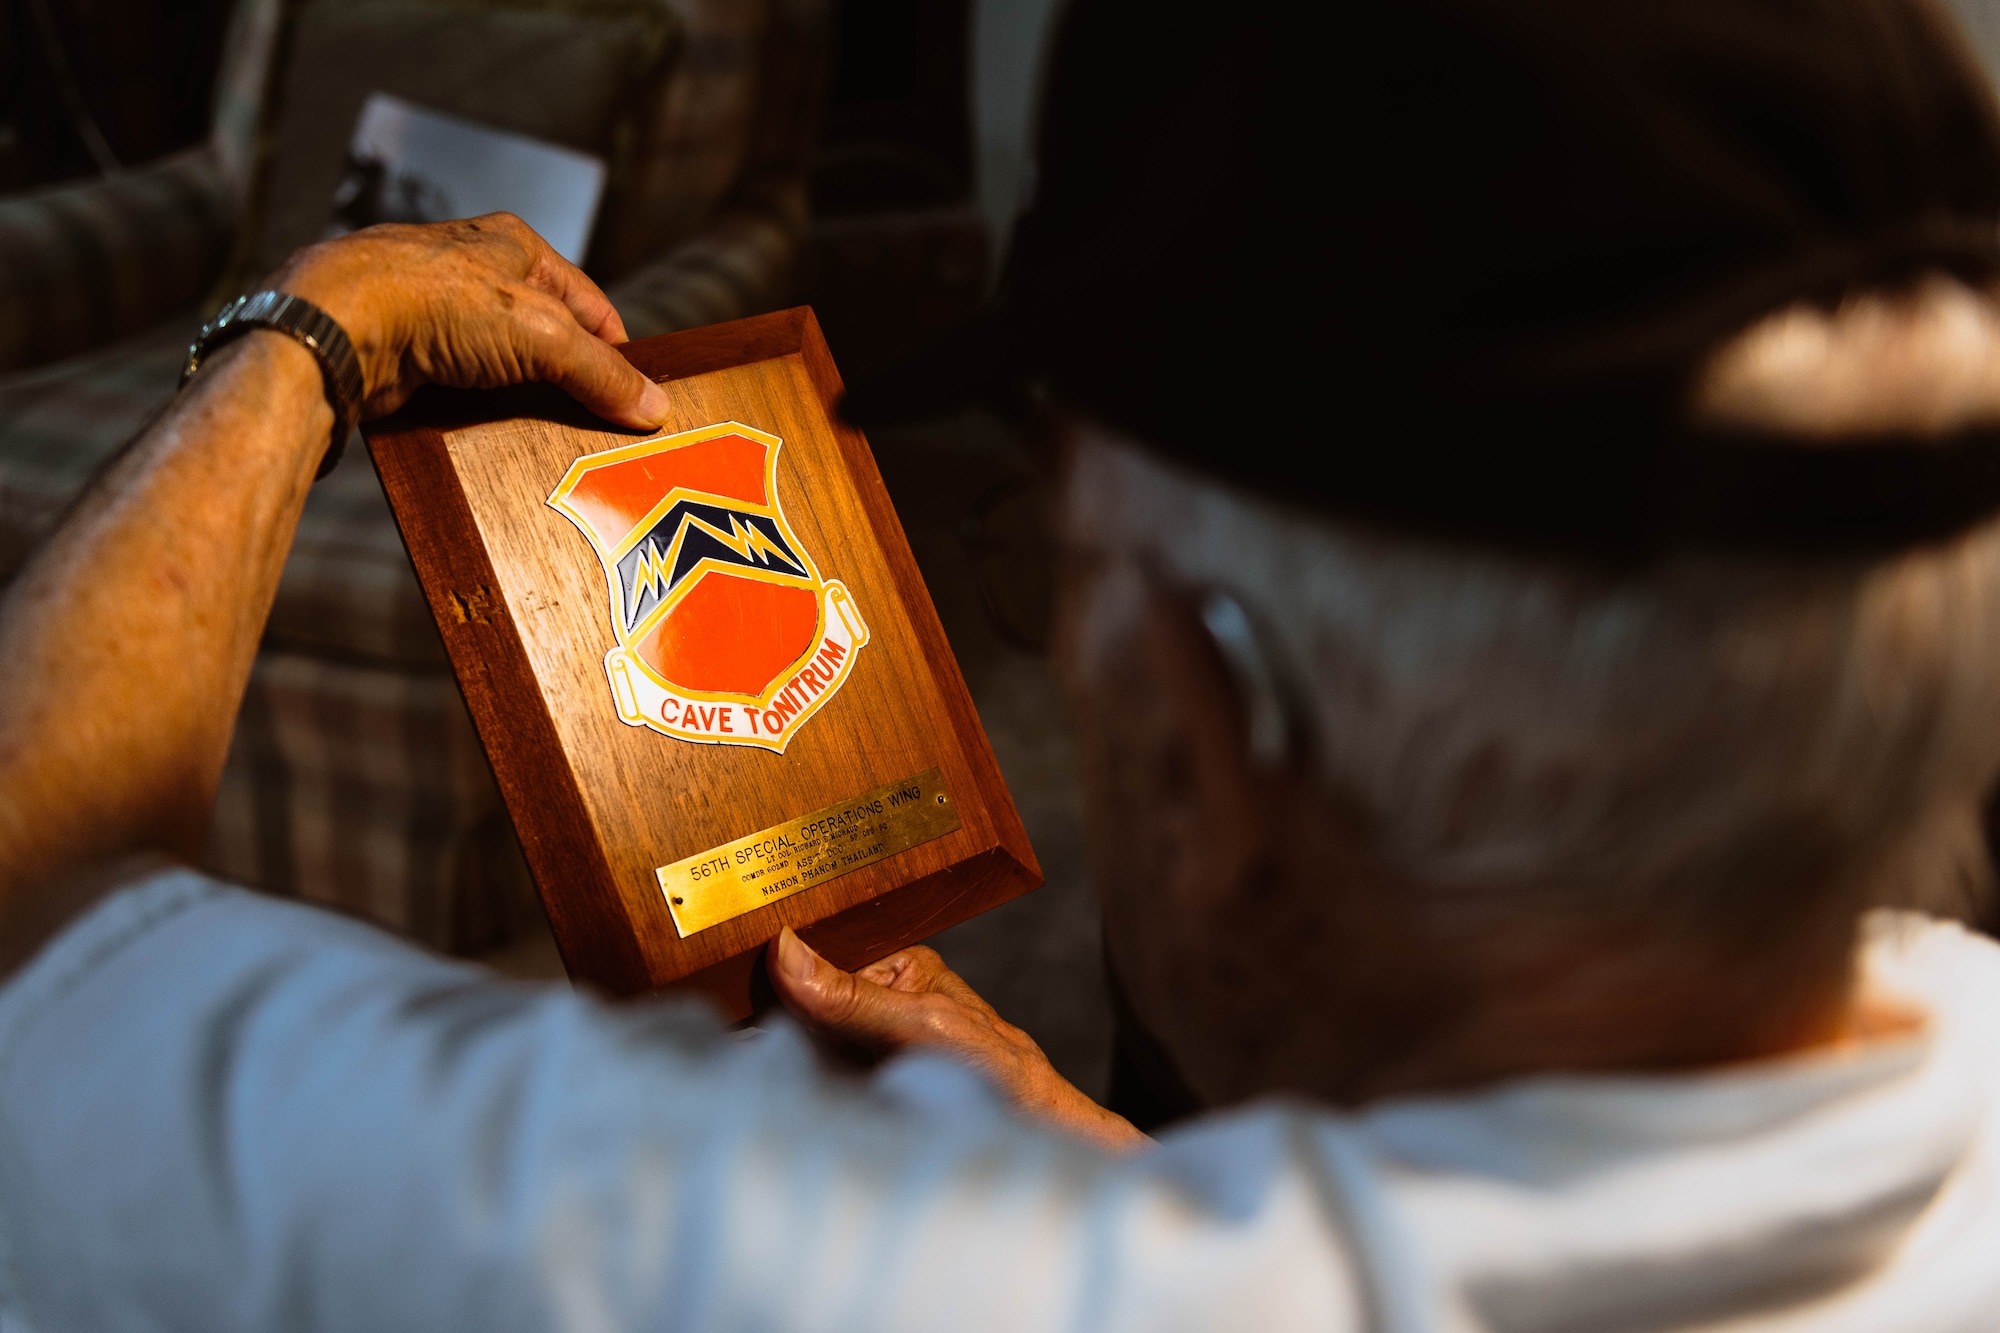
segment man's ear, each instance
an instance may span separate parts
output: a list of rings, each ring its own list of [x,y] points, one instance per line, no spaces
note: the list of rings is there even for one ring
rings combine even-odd
[[[1276,770],[1297,753],[1304,741],[1289,690],[1249,614],[1231,594],[1213,590],[1200,598],[1199,613],[1202,628],[1224,665],[1237,698],[1244,729],[1244,747],[1251,764],[1262,771]]]
[[[1268,831],[1272,778],[1250,759],[1248,718],[1227,663],[1201,619],[1199,599],[1123,562],[1104,566],[1073,566],[1065,575],[1057,650],[1071,698],[1085,774],[1094,858],[1109,903],[1127,892],[1192,916],[1206,916],[1215,883],[1234,877],[1244,862],[1260,856]]]
[[[1144,633],[1163,688],[1197,740],[1203,763],[1230,774],[1233,779],[1253,786],[1262,774],[1282,763],[1290,746],[1290,719],[1278,695],[1275,680],[1241,605],[1227,595],[1170,589],[1149,580]]]
[[[1294,785],[1303,778],[1302,747],[1280,684],[1240,607],[1231,599],[1220,603],[1214,594],[1180,589],[1149,577],[1139,633],[1147,677],[1159,694],[1159,722],[1187,752],[1186,800],[1201,822],[1201,837],[1207,848],[1205,878],[1215,899],[1215,887],[1265,877],[1286,813],[1294,807]]]

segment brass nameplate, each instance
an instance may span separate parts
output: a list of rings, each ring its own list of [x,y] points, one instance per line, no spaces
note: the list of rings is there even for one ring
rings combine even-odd
[[[961,823],[937,768],[759,831],[655,871],[682,938],[954,831]]]

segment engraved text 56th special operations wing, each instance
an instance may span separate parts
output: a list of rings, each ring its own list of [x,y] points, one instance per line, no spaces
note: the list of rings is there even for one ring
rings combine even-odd
[[[822,576],[786,520],[775,488],[780,437],[738,423],[728,422],[577,457],[547,502],[577,525],[600,557],[607,580],[611,626],[617,642],[603,660],[617,714],[626,723],[690,741],[760,747],[782,753],[793,735],[846,682],[869,631],[847,587]]]

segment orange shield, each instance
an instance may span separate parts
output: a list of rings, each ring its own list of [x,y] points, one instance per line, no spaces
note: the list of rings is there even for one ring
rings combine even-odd
[[[823,578],[785,519],[775,487],[779,437],[730,422],[578,457],[547,501],[581,530],[603,563],[616,646],[606,656],[607,674],[621,719],[685,739],[783,750],[796,729],[843,684],[868,631],[844,585]]]

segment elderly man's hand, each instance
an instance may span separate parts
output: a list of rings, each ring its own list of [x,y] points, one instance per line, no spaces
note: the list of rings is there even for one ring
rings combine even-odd
[[[816,1032],[884,1057],[912,1048],[930,1048],[958,1059],[982,1074],[1023,1113],[1114,1151],[1134,1151],[1151,1143],[1125,1119],[1099,1106],[1060,1076],[1030,1036],[1006,1021],[930,948],[917,947],[897,953],[850,974],[823,959],[787,927],[770,946],[769,969],[775,988],[787,1009]]]
[[[302,297],[326,310],[345,329],[361,361],[367,393],[365,415],[372,418],[392,412],[424,383],[486,389],[535,379],[552,382],[608,421],[637,429],[655,428],[667,418],[668,396],[612,349],[627,339],[622,322],[603,292],[516,216],[498,213],[468,220],[421,226],[385,224],[298,251],[270,280],[270,287]]]

